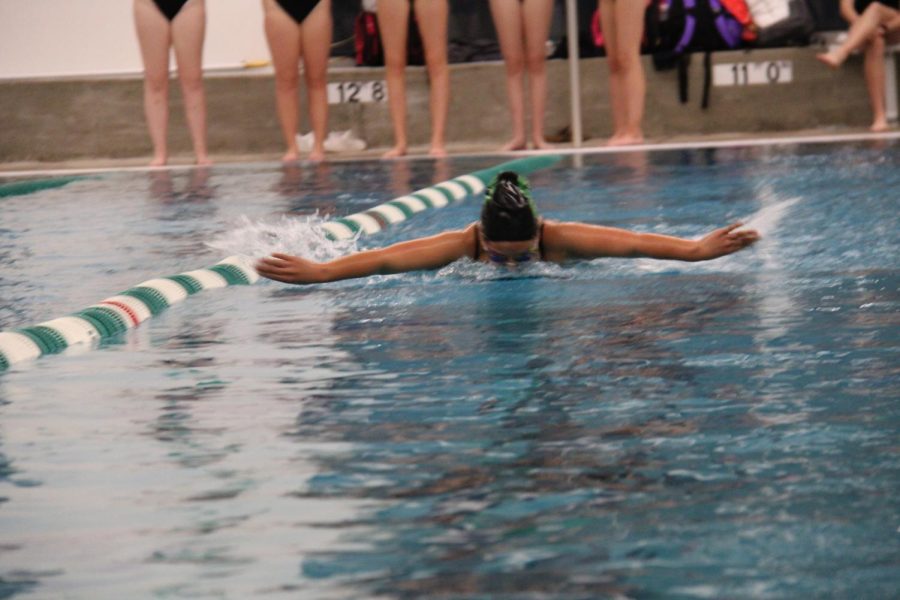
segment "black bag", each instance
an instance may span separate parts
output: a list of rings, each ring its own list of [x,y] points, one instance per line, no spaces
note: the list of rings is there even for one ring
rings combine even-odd
[[[646,20],[652,46],[654,67],[658,70],[677,68],[679,100],[682,104],[688,102],[688,70],[691,52],[703,52],[704,79],[701,106],[704,110],[709,107],[712,76],[711,55],[713,51],[734,49],[742,44],[743,25],[717,0],[672,0],[668,5],[666,13],[662,14],[657,2],[651,4],[652,15]]]
[[[683,54],[690,52],[708,52],[738,48],[741,44],[742,26],[722,5],[718,0],[673,0],[669,3],[666,15],[660,14],[660,6],[655,2],[650,7],[657,12],[648,20],[648,31],[650,32],[654,63],[657,69],[666,69],[676,65]]]

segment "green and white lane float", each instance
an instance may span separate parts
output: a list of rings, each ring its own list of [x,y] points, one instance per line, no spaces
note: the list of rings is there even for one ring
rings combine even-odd
[[[481,194],[494,176],[502,171],[513,170],[524,175],[556,164],[562,158],[557,155],[540,155],[516,160],[461,176],[405,195],[362,212],[350,215],[324,224],[323,226],[330,238],[338,240],[350,239],[358,235],[370,235],[378,232],[391,225],[407,220],[415,214],[430,209],[442,208],[452,203],[461,201],[469,197]]]
[[[256,283],[259,278],[249,258],[233,255],[210,267],[148,280],[75,313],[27,327],[0,332],[0,371],[8,369],[10,365],[63,351],[72,346],[94,343],[123,333],[172,306],[201,291]],[[436,184],[390,201],[363,212],[325,223],[323,227],[331,238],[340,240],[376,233],[393,224],[404,221],[423,210],[440,208],[482,193],[492,178],[501,171],[512,170],[525,174],[551,166],[561,159],[555,155],[540,155],[512,161]]]
[[[137,326],[144,321],[200,291],[236,285],[248,285],[256,282],[259,277],[247,259],[235,256],[226,259],[210,267],[146,281],[73,314],[17,330],[0,332],[0,371],[15,363],[61,352],[71,346],[91,343],[117,335]]]

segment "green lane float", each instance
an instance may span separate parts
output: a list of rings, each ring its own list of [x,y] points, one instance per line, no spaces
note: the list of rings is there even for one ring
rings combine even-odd
[[[61,352],[75,344],[90,344],[125,332],[169,307],[200,291],[238,285],[251,285],[260,278],[248,259],[234,256],[225,259],[214,266],[163,278],[151,279],[71,315],[12,331],[0,332],[0,372],[15,363]]]
[[[325,223],[323,227],[328,237],[334,240],[343,240],[350,239],[358,235],[370,235],[381,231],[389,226],[406,220],[416,213],[435,208],[442,208],[453,202],[458,202],[470,196],[482,193],[489,182],[496,174],[506,170],[513,170],[525,175],[556,164],[562,158],[558,155],[541,155],[516,160],[478,171],[413,192],[367,210]]]
[[[39,191],[61,187],[66,185],[72,182],[84,179],[85,177],[75,176],[44,179],[33,179],[0,183],[0,198],[34,193]]]

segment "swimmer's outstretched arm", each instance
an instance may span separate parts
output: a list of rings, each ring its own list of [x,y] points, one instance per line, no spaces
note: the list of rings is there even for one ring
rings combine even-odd
[[[622,229],[578,223],[559,223],[547,222],[544,228],[544,243],[547,251],[562,258],[639,257],[688,261],[699,261],[712,259],[736,252],[756,242],[760,235],[754,230],[736,230],[743,224],[737,223],[715,230],[698,240],[693,240],[658,234],[634,232]]]
[[[322,263],[281,253],[276,253],[257,262],[256,269],[262,276],[285,283],[304,284],[321,283],[380,274],[388,274],[419,270],[432,270],[440,268],[474,252],[474,234],[467,229],[447,232],[433,236],[400,243],[379,249],[367,250]]]

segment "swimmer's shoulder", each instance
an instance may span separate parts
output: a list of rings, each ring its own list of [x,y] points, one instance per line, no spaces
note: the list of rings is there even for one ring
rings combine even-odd
[[[476,261],[481,251],[479,237],[479,226],[478,222],[474,222],[460,230],[456,230],[463,248],[463,256],[468,257]]]
[[[542,219],[541,232],[541,243],[543,259],[549,262],[563,262],[568,256],[566,250],[565,237],[566,223],[550,219]]]

